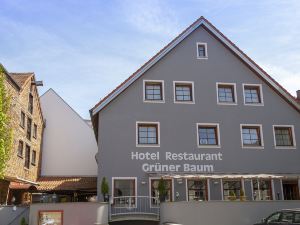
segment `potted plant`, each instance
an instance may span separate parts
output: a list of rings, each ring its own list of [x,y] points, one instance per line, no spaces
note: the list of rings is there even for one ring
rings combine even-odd
[[[246,198],[245,193],[243,189],[241,189],[240,194],[240,201],[246,201]]]
[[[28,225],[25,218],[23,216],[20,222],[20,225]]]
[[[235,201],[236,200],[236,196],[235,192],[231,190],[229,193],[229,195],[228,199],[231,201]]]
[[[164,178],[160,178],[158,185],[159,198],[160,202],[165,202],[165,201],[167,194],[166,185],[164,180],[162,179]]]
[[[104,178],[103,176],[101,184],[101,194],[102,192],[104,202],[108,202],[109,200],[109,187],[108,183],[105,176]]]

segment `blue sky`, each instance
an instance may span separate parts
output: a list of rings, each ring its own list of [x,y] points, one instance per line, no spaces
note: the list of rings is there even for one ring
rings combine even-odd
[[[49,0],[0,0],[0,61],[10,72],[21,72],[34,71],[38,80],[44,80],[44,87],[39,89],[41,94],[51,87],[56,91],[84,118],[89,118],[88,110],[102,98],[135,71],[146,61],[200,16],[203,15],[295,96],[295,90],[300,89],[300,0],[282,1],[271,0],[251,1],[216,0],[212,1],[188,0],[112,0],[108,1],[92,0]]]

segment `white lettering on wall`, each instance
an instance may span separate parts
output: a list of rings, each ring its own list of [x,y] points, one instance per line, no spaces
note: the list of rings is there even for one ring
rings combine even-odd
[[[214,165],[210,164],[191,164],[187,163],[181,164],[164,164],[160,162],[154,163],[146,163],[142,164],[142,170],[145,172],[189,172],[193,173],[197,172],[208,173],[214,172]],[[223,157],[222,153],[195,153],[197,154],[184,152],[182,153],[178,153],[166,152],[164,161],[218,161],[222,161]],[[160,152],[131,152],[131,160],[148,161],[160,161]]]

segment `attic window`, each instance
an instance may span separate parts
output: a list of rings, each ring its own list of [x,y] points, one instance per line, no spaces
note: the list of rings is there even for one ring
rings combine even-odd
[[[207,57],[207,43],[197,43],[197,58],[200,59],[207,59],[208,55]]]

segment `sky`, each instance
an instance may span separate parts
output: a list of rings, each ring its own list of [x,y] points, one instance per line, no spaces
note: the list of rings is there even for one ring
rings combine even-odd
[[[38,89],[41,95],[51,87],[73,108],[85,119],[89,119],[89,110],[102,98],[128,77],[150,58],[199,17],[204,16],[241,49],[289,91],[293,96],[300,87],[300,0],[244,0],[139,0],[29,0],[0,0],[0,61],[9,72],[35,72],[37,80],[43,80],[45,86]]]

